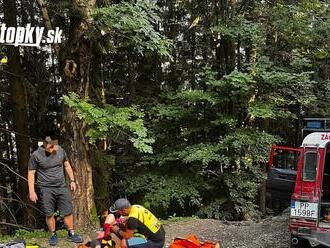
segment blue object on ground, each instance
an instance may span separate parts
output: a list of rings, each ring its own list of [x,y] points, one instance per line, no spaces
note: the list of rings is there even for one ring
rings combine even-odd
[[[147,243],[147,240],[145,238],[139,237],[133,237],[127,240],[128,247],[129,246],[130,246],[142,244]]]

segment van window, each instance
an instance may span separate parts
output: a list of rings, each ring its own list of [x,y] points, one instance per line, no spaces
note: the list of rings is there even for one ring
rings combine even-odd
[[[297,170],[297,166],[298,162],[299,152],[295,151],[285,150],[280,149],[276,149],[273,156],[273,164],[272,166],[276,168],[285,169]]]
[[[317,152],[313,151],[310,151],[305,153],[304,165],[303,170],[303,180],[306,181],[315,181],[316,177],[316,170],[318,157]]]

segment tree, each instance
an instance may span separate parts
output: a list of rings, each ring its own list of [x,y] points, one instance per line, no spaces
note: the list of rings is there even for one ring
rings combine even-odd
[[[7,50],[8,62],[8,70],[10,86],[11,101],[13,109],[13,117],[14,129],[16,132],[15,136],[17,151],[19,173],[22,175],[27,175],[27,163],[28,165],[30,147],[29,142],[29,126],[28,121],[27,100],[26,89],[21,61],[19,47],[8,46]],[[15,0],[3,1],[4,17],[7,27],[17,27],[17,20],[16,22],[17,14]],[[19,188],[20,188],[19,192],[21,199],[28,201],[27,195],[28,197],[27,182],[20,180]],[[37,224],[32,222],[31,215],[31,211],[27,211],[27,215],[24,215],[25,223],[32,226]]]
[[[67,41],[65,45],[61,47],[60,54],[60,59],[63,71],[63,83],[65,92],[76,92],[82,98],[88,98],[90,87],[90,68],[92,55],[91,54],[91,41],[87,34],[91,26],[91,13],[95,7],[96,0],[87,0],[83,1],[75,0],[72,3],[72,9],[74,13],[70,16],[70,33]],[[94,206],[94,202],[92,176],[92,167],[89,160],[88,151],[89,149],[88,140],[86,140],[86,124],[77,118],[74,112],[69,108],[65,106],[63,117],[63,122],[62,131],[64,139],[67,143],[66,145],[69,149],[69,158],[72,163],[78,185],[79,186],[74,198],[74,215],[77,228],[89,225],[91,220],[91,213]]]

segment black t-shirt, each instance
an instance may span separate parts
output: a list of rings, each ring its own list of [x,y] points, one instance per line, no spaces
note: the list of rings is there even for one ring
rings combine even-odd
[[[66,152],[59,146],[55,154],[49,154],[43,147],[39,147],[31,156],[29,161],[28,168],[30,170],[36,170],[36,182],[38,186],[51,187],[66,187],[63,165],[65,161],[69,161]]]
[[[165,238],[165,231],[162,225],[159,230],[155,233],[152,233],[142,222],[137,219],[133,217],[129,217],[127,221],[127,228],[132,230],[136,230],[138,233],[142,234],[149,240],[157,242],[164,242]]]

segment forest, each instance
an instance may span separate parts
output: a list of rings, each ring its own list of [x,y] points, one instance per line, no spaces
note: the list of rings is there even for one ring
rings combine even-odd
[[[19,228],[38,229],[45,225],[41,210],[28,200],[27,172],[30,155],[47,135],[57,140],[67,153],[78,185],[77,191],[73,196],[75,225],[79,228],[87,227],[97,222],[100,215],[119,197],[125,197],[150,209],[161,219],[177,216],[194,216],[224,220],[247,220],[263,218],[267,213],[265,197],[265,184],[268,156],[272,144],[299,146],[302,120],[307,117],[330,117],[329,99],[330,93],[330,9],[329,0],[106,0],[0,0],[0,116],[0,234],[8,234]],[[27,44],[39,37],[37,33],[17,41],[3,35],[6,27],[16,28],[43,27],[45,31],[59,32],[57,39]]]

